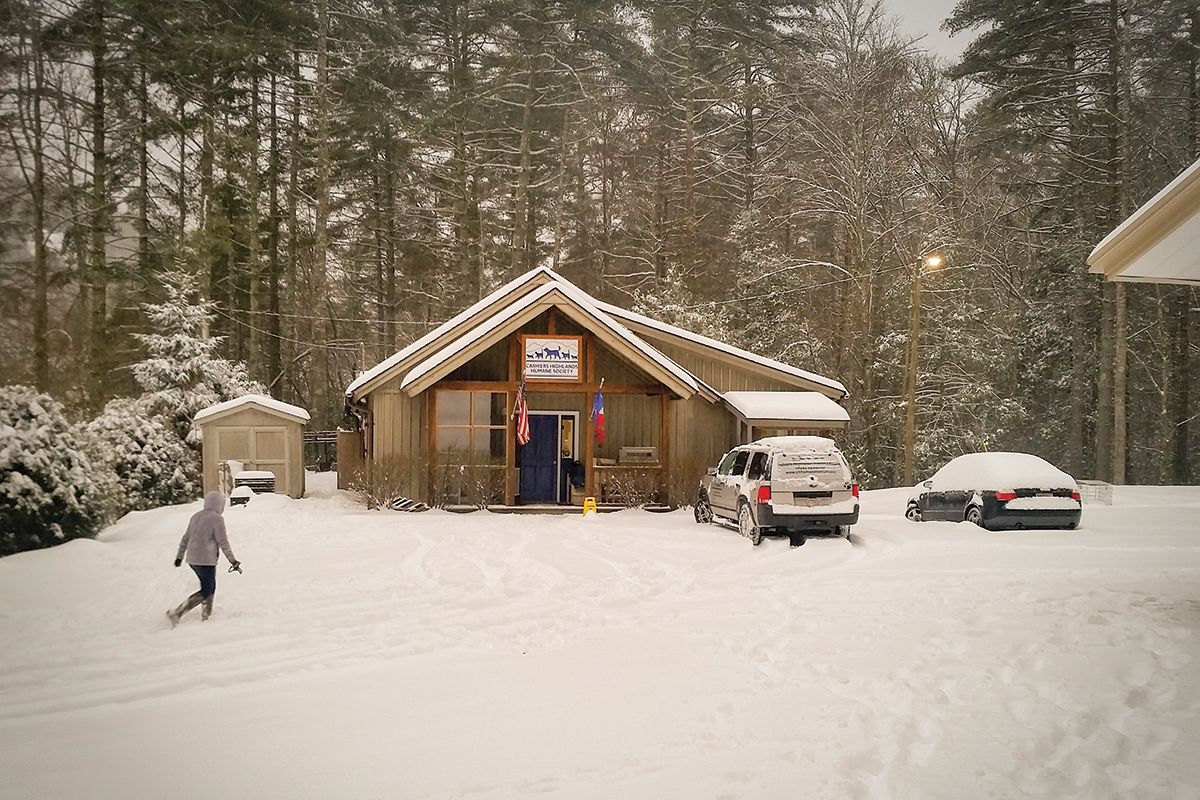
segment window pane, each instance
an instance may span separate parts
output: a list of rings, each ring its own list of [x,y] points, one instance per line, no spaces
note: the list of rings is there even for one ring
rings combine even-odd
[[[438,428],[438,449],[442,451],[455,450],[464,453],[469,452],[471,444],[470,436],[471,428]]]
[[[491,429],[490,434],[490,455],[493,460],[504,462],[506,455],[506,450],[505,446],[506,438],[506,429]]]
[[[507,420],[507,393],[493,392],[491,395],[491,415],[490,424],[493,426],[506,426]]]
[[[469,425],[471,420],[470,409],[471,393],[462,391],[439,391],[437,397],[437,420],[439,425]]]
[[[471,424],[475,426],[488,426],[490,423],[490,392],[473,392],[473,408]]]

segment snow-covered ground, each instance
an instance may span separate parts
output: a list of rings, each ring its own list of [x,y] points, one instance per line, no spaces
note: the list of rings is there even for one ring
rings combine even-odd
[[[1200,488],[1117,488],[1113,507],[1086,506],[1081,530],[991,533],[965,524],[906,522],[901,516],[906,489],[869,493],[851,540],[817,539],[791,550],[786,539],[769,539],[757,549],[728,529],[693,524],[689,512],[555,516],[370,512],[358,508],[323,476],[310,476],[310,496],[300,502],[272,495],[226,511],[231,541],[246,574],[219,573],[215,616],[203,623],[195,610],[173,631],[163,614],[196,588],[191,570],[172,568],[176,544],[196,504],[129,515],[98,538],[0,559],[0,798],[505,798],[532,795],[555,798],[1197,798],[1200,788]]]

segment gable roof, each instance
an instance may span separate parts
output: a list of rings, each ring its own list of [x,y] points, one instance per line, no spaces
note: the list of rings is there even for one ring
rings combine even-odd
[[[287,417],[306,424],[310,419],[310,415],[305,409],[279,401],[267,396],[254,394],[249,394],[244,396],[210,406],[196,413],[193,421],[211,420],[231,414],[245,407],[253,407],[271,414]]]
[[[556,282],[544,284],[464,333],[411,369],[401,381],[401,389],[411,396],[427,389],[454,369],[503,339],[552,306],[589,330],[609,347],[665,384],[681,397],[687,398],[701,390],[690,374],[597,309],[586,299],[571,296],[567,287]]]
[[[728,358],[784,379],[805,389],[814,389],[843,398],[847,394],[841,383],[679,329],[601,302],[547,268],[541,267],[522,275],[476,303],[369,370],[359,375],[346,390],[347,401],[352,403],[399,376],[401,389],[412,396],[424,391],[458,367],[500,341],[552,306],[592,333],[608,347],[664,384],[684,399],[696,393],[715,403],[721,395],[648,342],[645,333],[651,333],[665,341]]]
[[[1109,280],[1200,285],[1200,161],[1197,161],[1117,227],[1097,245],[1087,259],[1090,272],[1104,274]]]

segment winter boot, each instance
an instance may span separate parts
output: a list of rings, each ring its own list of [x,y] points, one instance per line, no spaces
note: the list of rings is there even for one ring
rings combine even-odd
[[[173,628],[177,626],[182,617],[185,613],[201,603],[204,599],[200,592],[196,592],[191,595],[173,611],[166,612]]]
[[[212,612],[215,594],[203,599],[202,612],[202,621],[208,620]]]

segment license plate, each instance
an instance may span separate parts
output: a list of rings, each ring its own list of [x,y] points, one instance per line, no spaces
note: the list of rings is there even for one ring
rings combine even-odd
[[[826,505],[828,501],[823,498],[800,498],[795,502],[802,507],[818,507]]]

